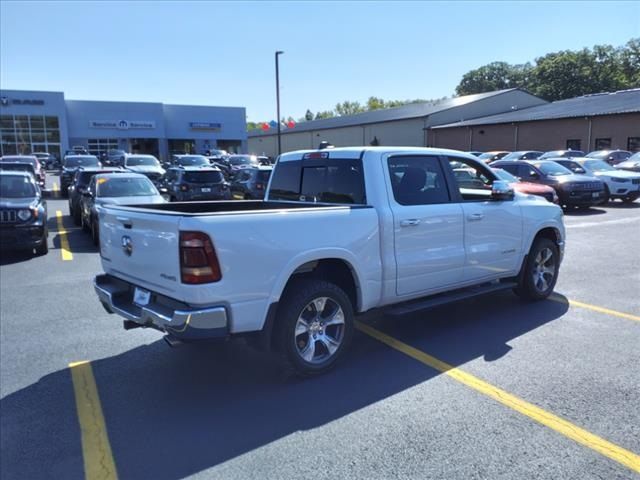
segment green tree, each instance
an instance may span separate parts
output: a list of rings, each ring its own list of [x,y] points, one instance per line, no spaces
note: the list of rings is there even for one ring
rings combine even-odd
[[[346,101],[337,104],[335,108],[335,112],[340,116],[347,116],[355,114],[364,112],[366,109],[357,101]]]
[[[329,111],[320,111],[315,114],[315,120],[329,118],[334,117],[336,116],[334,112],[331,110],[327,110]]]
[[[640,88],[640,37],[630,40],[625,46],[620,49],[619,54],[622,74],[625,82],[629,88]]]
[[[472,70],[463,75],[461,82],[456,88],[456,95],[466,95],[486,92],[518,87],[527,88],[532,68],[529,63],[521,65],[512,65],[505,62],[493,62],[476,69]]]
[[[314,119],[314,116],[312,112],[308,109],[307,108],[304,119],[307,121],[310,121]]]
[[[366,106],[366,110],[368,111],[381,109],[388,108],[387,105],[383,99],[374,96],[370,96],[368,100]]]

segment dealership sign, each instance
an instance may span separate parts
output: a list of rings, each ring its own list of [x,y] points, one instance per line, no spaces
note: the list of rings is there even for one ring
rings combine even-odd
[[[152,129],[156,128],[154,121],[126,120],[118,120],[114,121],[108,120],[89,120],[89,127],[92,128],[120,129],[120,130],[137,129]]]
[[[221,128],[221,123],[201,122],[190,122],[189,125],[191,129],[198,130],[220,130]]]
[[[14,105],[37,106],[41,106],[45,104],[45,101],[40,99],[11,99],[3,95],[0,99],[0,104],[3,106],[9,106],[10,104]]]

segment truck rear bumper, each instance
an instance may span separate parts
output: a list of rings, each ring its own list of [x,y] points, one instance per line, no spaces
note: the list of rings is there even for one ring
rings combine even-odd
[[[217,306],[201,309],[195,308],[171,298],[151,292],[149,303],[142,307],[133,302],[135,285],[126,282],[110,275],[103,274],[95,277],[94,282],[94,288],[104,308],[110,313],[115,313],[143,327],[150,327],[166,333],[181,340],[203,340],[224,337],[229,334],[229,327],[226,308],[222,306]]]

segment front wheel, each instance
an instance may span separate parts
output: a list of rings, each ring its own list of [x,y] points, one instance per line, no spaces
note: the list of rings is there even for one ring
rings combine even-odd
[[[321,374],[331,369],[341,358],[347,349],[353,335],[354,315],[351,302],[343,290],[334,284],[322,280],[312,279],[301,279],[288,289],[279,305],[275,334],[278,347],[287,362],[299,375],[308,376]]]
[[[539,238],[534,241],[524,266],[520,281],[514,292],[522,298],[528,300],[541,300],[546,298],[552,293],[558,278],[560,259],[558,247],[554,242],[546,238]]]

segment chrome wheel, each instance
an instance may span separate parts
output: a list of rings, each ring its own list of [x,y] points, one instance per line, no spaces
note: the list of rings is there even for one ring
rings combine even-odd
[[[544,248],[538,252],[534,260],[532,275],[533,277],[533,283],[537,291],[541,293],[546,292],[552,284],[556,274],[556,265],[553,251],[549,248]]]
[[[307,304],[298,317],[295,327],[294,337],[295,347],[298,354],[304,361],[313,364],[323,363],[334,355],[343,342],[345,330],[345,318],[343,310],[337,302],[328,297],[318,297]]]

